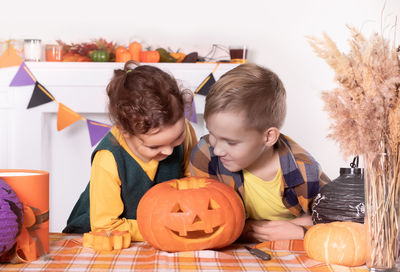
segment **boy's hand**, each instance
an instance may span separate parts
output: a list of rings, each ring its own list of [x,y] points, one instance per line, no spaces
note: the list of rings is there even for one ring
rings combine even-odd
[[[303,239],[304,233],[303,228],[289,221],[279,220],[274,221],[260,220],[247,220],[243,231],[240,240],[250,242],[263,242],[269,240],[271,241],[276,240],[301,239]]]

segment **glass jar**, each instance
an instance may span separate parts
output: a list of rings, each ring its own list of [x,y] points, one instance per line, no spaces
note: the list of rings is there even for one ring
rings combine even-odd
[[[46,62],[47,61],[62,61],[63,59],[63,49],[62,45],[54,44],[47,44],[45,47]]]
[[[241,45],[243,46],[231,46],[229,47],[230,59],[231,59],[230,62],[233,63],[247,63],[248,47],[247,49],[246,45]]]
[[[42,52],[41,44],[41,40],[39,39],[25,39],[24,42],[24,51],[25,61],[40,61],[41,57],[41,50]]]

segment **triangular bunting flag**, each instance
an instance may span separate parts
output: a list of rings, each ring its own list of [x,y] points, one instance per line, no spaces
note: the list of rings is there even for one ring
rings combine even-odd
[[[197,118],[195,104],[193,100],[192,105],[192,106],[187,108],[185,111],[185,114],[186,120],[187,118],[190,122],[197,123]]]
[[[58,131],[59,131],[69,126],[79,120],[82,119],[82,116],[65,106],[64,104],[60,103],[59,102],[59,106],[57,118],[57,127]]]
[[[97,144],[108,132],[111,128],[111,126],[106,124],[102,123],[87,119],[87,124],[89,132],[91,142],[91,146],[93,146]]]
[[[15,66],[19,66],[22,62],[22,60],[20,56],[18,54],[14,47],[10,42],[8,45],[8,48],[4,51],[0,57],[0,68],[7,67]]]
[[[35,87],[27,108],[32,108],[52,101],[55,100],[51,93],[46,90],[43,85],[41,85],[37,80],[35,86]]]
[[[204,81],[203,79],[203,81],[196,90],[195,93],[196,94],[198,94],[206,96],[208,93],[212,85],[216,82],[214,77],[212,72]]]
[[[25,64],[26,63],[22,62],[16,74],[11,82],[9,86],[21,86],[34,85],[36,81],[35,77],[33,75]]]

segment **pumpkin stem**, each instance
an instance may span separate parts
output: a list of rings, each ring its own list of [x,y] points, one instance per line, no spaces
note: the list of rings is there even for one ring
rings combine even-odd
[[[177,182],[173,185],[171,182],[171,186],[172,186],[178,190],[197,189],[206,187],[206,183],[204,179],[198,179],[192,180],[194,179],[190,179],[182,178],[184,179],[176,180],[174,181]]]

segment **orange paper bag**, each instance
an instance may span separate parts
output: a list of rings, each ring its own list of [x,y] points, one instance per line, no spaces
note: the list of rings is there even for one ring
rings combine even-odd
[[[35,170],[5,169],[0,169],[0,178],[6,182],[15,192],[21,202],[24,206],[24,221],[23,226],[25,227],[27,237],[29,233],[30,244],[33,240],[36,247],[32,253],[32,249],[29,254],[37,255],[36,257],[44,256],[49,253],[49,173],[45,171]],[[28,241],[22,241],[22,247],[27,247]],[[27,258],[21,258],[28,261],[32,261],[32,257],[24,256]]]

